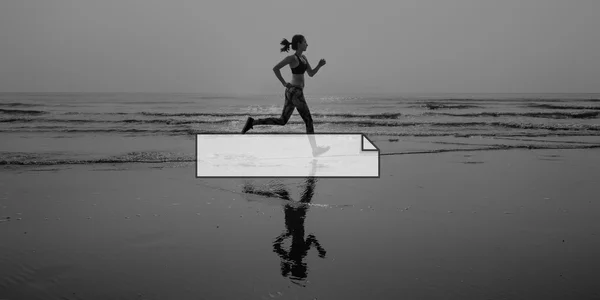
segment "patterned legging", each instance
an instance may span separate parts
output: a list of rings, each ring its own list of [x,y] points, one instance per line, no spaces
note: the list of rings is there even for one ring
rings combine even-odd
[[[271,117],[273,118],[258,119],[254,120],[253,125],[285,125],[288,121],[293,113],[295,107],[297,109],[306,126],[306,131],[309,135],[314,133],[313,121],[307,104],[304,97],[302,88],[294,86],[289,88],[286,88],[285,95],[285,102],[281,116],[278,118]]]

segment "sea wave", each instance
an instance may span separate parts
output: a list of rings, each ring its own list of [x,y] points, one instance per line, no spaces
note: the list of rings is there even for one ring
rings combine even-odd
[[[560,119],[587,119],[596,118],[600,117],[600,112],[591,111],[593,112],[522,112],[518,113],[508,112],[490,112],[468,113],[459,114],[445,113],[427,113],[427,115],[441,115],[461,117],[530,117],[537,118]]]
[[[396,152],[380,153],[381,156],[401,155],[418,154],[429,154],[449,152],[477,152],[484,151],[503,150],[526,149],[531,150],[538,149],[596,149],[600,148],[600,144],[587,145],[579,144],[581,145],[559,144],[523,144],[519,145],[498,145],[482,147],[470,148],[457,148],[437,149],[418,151],[408,151]]]
[[[318,123],[326,124],[347,124],[354,125],[358,127],[420,127],[428,126],[433,127],[453,128],[458,127],[480,127],[484,126],[506,128],[531,129],[556,130],[585,130],[600,131],[600,125],[594,124],[541,124],[513,122],[397,122],[389,121],[385,122],[381,121],[327,121]]]
[[[0,109],[0,114],[17,115],[39,115],[48,113],[46,111],[34,110],[24,110],[4,109]]]
[[[312,117],[320,117],[327,118],[331,117],[348,118],[388,119],[398,119],[404,116],[407,117],[432,116],[441,115],[463,117],[497,117],[501,116],[520,117],[528,117],[543,118],[560,119],[573,118],[577,119],[586,118],[595,118],[600,116],[600,112],[593,111],[587,112],[498,112],[487,112],[486,111],[473,113],[454,113],[428,112],[412,114],[401,112],[367,113],[312,113]],[[255,118],[260,117],[266,117],[273,116],[273,114],[259,114],[237,113],[158,113],[140,112],[139,114],[148,116],[169,117],[240,117],[251,116]]]
[[[546,124],[523,122],[493,122],[475,121],[469,122],[465,121],[459,122],[438,122],[416,121],[411,122],[383,118],[380,120],[377,119],[369,120],[360,119],[356,120],[344,119],[340,120],[330,119],[322,119],[315,123],[321,125],[348,125],[359,128],[368,127],[442,127],[446,128],[469,127],[480,127],[484,126],[489,127],[531,129],[560,130],[585,130],[600,131],[600,124],[579,124],[575,123],[557,124]],[[77,123],[96,123],[127,124],[154,124],[177,125],[212,124],[235,123],[243,121],[239,119],[195,120],[163,119],[146,119],[104,120],[74,119],[43,119],[21,118],[10,118],[8,119],[0,119],[0,123],[64,123],[68,124]],[[290,120],[287,124],[304,124],[303,120]],[[119,128],[116,130],[136,130],[133,128]],[[94,130],[105,130],[112,131],[112,128],[100,128]],[[79,130],[74,128],[65,128],[65,130]],[[59,126],[45,128],[64,128]],[[42,125],[35,128],[44,128]],[[163,128],[166,130],[172,130],[168,128]],[[13,127],[14,130],[19,127]],[[33,128],[31,127],[22,127],[25,128]]]
[[[98,122],[102,123],[111,122],[140,123],[158,123],[185,124],[197,122],[212,122],[221,123],[231,121],[238,121],[248,116],[256,118],[263,118],[277,116],[277,114],[263,113],[237,113],[233,112],[211,113],[170,113],[162,112],[158,113],[148,112],[89,113],[83,112],[66,112],[61,115],[116,116],[130,116],[134,118],[123,120],[108,120],[88,118],[84,119],[76,119],[60,118],[61,114],[57,114],[57,118],[35,118],[19,117],[0,119],[0,122],[6,123],[17,122],[70,122],[75,123]],[[524,117],[557,119],[590,119],[600,117],[600,111],[592,111],[570,112],[559,111],[549,112],[496,112],[486,111],[467,113],[430,112],[416,113],[410,113],[389,111],[391,112],[375,113],[312,113],[313,118],[372,119],[400,119],[404,117],[411,118],[426,116],[436,116],[469,117],[473,118],[482,117]],[[47,113],[40,111],[28,111],[6,110],[4,111],[13,111],[15,115],[25,112],[24,115],[34,115]],[[213,120],[205,121],[197,119],[189,120],[181,120],[181,118],[201,118],[203,117],[218,117],[225,118],[230,117],[229,119]],[[135,119],[135,115],[141,115],[149,118],[145,119]]]
[[[417,121],[406,121],[382,118],[369,120],[361,119],[354,120],[348,119],[321,119],[315,124],[322,125],[348,125],[353,128],[376,127],[396,127],[400,128],[411,127],[445,127],[443,128],[488,127],[530,129],[557,130],[583,130],[600,131],[600,124],[580,124],[576,123],[554,124],[545,124],[525,122],[495,122],[475,121],[439,122]],[[129,124],[153,124],[176,125],[213,124],[236,123],[243,121],[239,119],[194,120],[166,119],[135,119],[113,120],[73,119],[47,119],[25,118],[11,118],[7,119],[0,119],[0,123],[63,123],[67,124],[90,123]],[[34,127],[39,129],[64,128],[64,130],[79,130],[76,128],[66,128],[58,126],[45,127],[41,125]],[[116,129],[110,128],[99,128],[93,130],[105,130],[109,131],[118,130],[137,130],[134,128],[124,128],[120,127]],[[303,120],[290,120],[287,124],[304,124]],[[169,131],[174,129],[168,128],[161,129]],[[11,129],[17,129],[20,127],[14,127]],[[21,127],[24,128],[34,128],[32,127]],[[84,130],[86,128],[78,128]]]
[[[45,155],[40,153],[28,155],[30,154],[14,153],[3,153],[3,157],[8,157],[0,159],[0,165],[58,165],[81,164],[105,164],[128,163],[154,163],[177,162],[194,162],[196,156],[177,153],[146,151],[142,151],[140,152],[132,152],[121,155],[113,156],[105,158],[83,159],[58,159],[52,158],[52,155]]]
[[[381,136],[437,137],[445,136],[464,137],[551,137],[564,136],[568,137],[581,136],[600,136],[600,129],[560,129],[539,127],[535,128],[524,128],[524,126],[517,126],[513,127],[503,127],[499,129],[483,129],[476,127],[462,127],[454,130],[442,127],[430,128],[405,127],[405,129],[376,127],[362,129],[358,128],[316,128],[320,134],[359,133]],[[43,133],[60,134],[113,134],[130,136],[194,136],[198,134],[239,134],[239,128],[208,129],[204,128],[86,128],[43,128],[32,127],[28,128],[20,128],[0,129],[4,133],[30,133],[39,134]],[[296,134],[305,132],[303,128],[292,130],[261,130],[259,134]]]
[[[465,109],[476,108],[480,108],[482,107],[478,105],[460,104],[450,104],[430,103],[425,103],[423,104],[411,107],[417,107],[422,108],[422,107],[426,108],[430,110],[443,109]]]
[[[543,104],[539,104],[535,103],[537,104],[528,104],[525,106],[533,108],[554,109],[577,110],[600,110],[600,106],[586,106],[566,105],[561,105]]]
[[[160,113],[150,112],[139,112],[138,114],[147,116],[168,117],[236,117],[234,116],[243,117],[247,116],[258,117],[264,117],[273,116],[273,114],[250,114],[245,112],[243,113],[234,113],[230,112],[222,113],[200,113],[202,112],[194,113],[166,113],[158,112]],[[312,113],[311,115],[314,117],[333,117],[356,118],[390,119],[398,118],[404,114],[396,111],[391,113],[382,113],[366,114],[344,113]]]
[[[128,115],[133,114],[129,112],[112,112],[108,113],[104,112],[83,112],[75,111],[72,111],[68,112],[63,112],[62,115]],[[136,113],[132,113],[134,114],[136,114]]]
[[[452,97],[440,98],[433,96],[420,98],[422,99],[406,98],[405,99],[393,98],[388,100],[405,100],[401,103],[406,103],[421,104],[425,102],[434,102],[457,103],[469,103],[473,102],[486,103],[508,103],[531,102],[554,102],[552,103],[561,102],[586,101],[600,101],[600,99],[595,98],[591,98],[584,96],[569,97],[551,96],[543,97],[545,96],[533,96],[529,97],[525,96],[512,96],[508,95],[505,97],[484,96],[467,98],[469,97]]]
[[[41,106],[38,104],[29,103],[17,102],[0,102],[0,106],[3,107],[30,107]]]
[[[0,119],[0,123],[31,123],[35,122],[52,123],[99,123],[114,122],[112,121],[105,120],[83,119],[63,119],[41,118],[30,118],[24,117],[26,118],[10,118]]]
[[[202,112],[194,113],[176,113],[156,112],[139,112],[135,114],[139,114],[147,116],[170,117],[188,117],[211,116],[218,117],[231,116],[246,116],[249,114],[247,113],[200,113]]]
[[[0,123],[64,123],[69,124],[92,123],[112,123],[116,124],[120,123],[131,124],[159,124],[174,125],[197,124],[215,124],[233,122],[237,122],[241,119],[231,119],[209,120],[190,120],[168,119],[135,119],[113,120],[91,119],[70,119],[48,118],[8,118],[4,119],[0,119]]]
[[[104,133],[113,134],[111,133],[120,134],[146,134],[155,135],[159,134],[170,135],[192,135],[198,132],[212,132],[205,130],[194,130],[189,128],[167,129],[169,128],[157,129],[133,128],[67,128],[56,126],[43,126],[37,127],[20,127],[5,129],[0,129],[0,132],[11,133],[17,132],[38,133],[82,133],[97,134]]]

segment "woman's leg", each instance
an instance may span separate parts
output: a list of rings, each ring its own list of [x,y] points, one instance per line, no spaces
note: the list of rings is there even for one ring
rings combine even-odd
[[[317,145],[314,134],[314,127],[312,117],[308,106],[304,97],[302,89],[298,88],[294,92],[290,97],[294,105],[298,111],[305,123],[307,135],[310,144],[313,151],[313,156],[317,156],[325,152],[326,150],[325,148],[319,147]]]
[[[293,113],[295,107],[293,103],[290,98],[290,89],[287,89],[285,93],[285,103],[282,112],[281,116],[278,118],[273,118],[257,119],[253,121],[253,125],[279,125],[283,126],[287,123]]]
[[[329,150],[329,146],[323,147],[317,146],[314,133],[314,127],[312,117],[309,109],[304,97],[302,89],[297,89],[291,98],[292,101],[305,123],[307,135],[312,148],[313,156],[319,156]]]
[[[301,117],[304,121],[306,126],[306,132],[309,134],[313,134],[314,132],[313,122],[310,111],[304,97],[302,89],[297,88],[290,91],[290,97],[293,104],[298,111]]]

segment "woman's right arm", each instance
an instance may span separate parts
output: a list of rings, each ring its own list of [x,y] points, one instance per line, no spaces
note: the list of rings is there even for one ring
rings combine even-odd
[[[290,56],[285,57],[284,59],[275,66],[274,65],[273,70],[276,76],[282,84],[283,86],[287,86],[287,83],[283,78],[281,74],[280,69],[289,64],[293,61],[293,56],[290,55]]]

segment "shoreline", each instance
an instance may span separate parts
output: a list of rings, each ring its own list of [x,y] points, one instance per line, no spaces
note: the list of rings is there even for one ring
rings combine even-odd
[[[16,133],[12,134],[2,134],[6,141],[0,149],[0,170],[10,170],[25,167],[36,167],[61,168],[74,165],[119,165],[131,163],[171,163],[178,164],[195,163],[196,159],[195,135],[173,136],[149,136],[79,135],[67,138],[67,143],[51,134],[29,134]],[[518,150],[523,149],[541,151],[588,149],[592,151],[600,147],[600,136],[559,136],[539,138],[533,137],[518,138],[514,137],[470,137],[450,136],[416,137],[385,135],[365,135],[373,141],[380,150],[381,157],[402,155],[429,154],[453,152],[460,153],[476,153],[482,151]],[[30,149],[25,152],[20,149]]]

